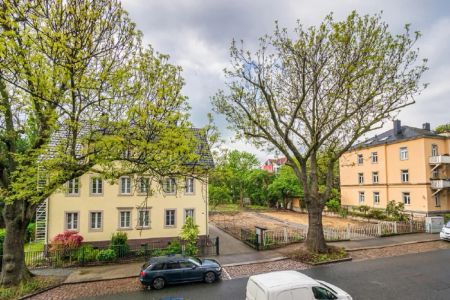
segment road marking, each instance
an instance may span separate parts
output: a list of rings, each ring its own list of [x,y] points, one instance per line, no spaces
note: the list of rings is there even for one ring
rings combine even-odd
[[[228,273],[224,267],[222,270],[223,272],[226,276],[226,280],[231,280],[232,279],[230,275]]]

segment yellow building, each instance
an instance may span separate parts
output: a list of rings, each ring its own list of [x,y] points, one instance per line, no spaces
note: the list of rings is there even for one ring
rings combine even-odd
[[[377,208],[385,208],[388,201],[394,200],[405,204],[405,210],[415,214],[435,215],[450,212],[450,138],[448,134],[437,134],[430,130],[430,123],[424,123],[422,129],[405,126],[401,126],[400,120],[395,120],[392,129],[355,146],[341,157],[340,162],[341,205],[349,207],[364,205]]]

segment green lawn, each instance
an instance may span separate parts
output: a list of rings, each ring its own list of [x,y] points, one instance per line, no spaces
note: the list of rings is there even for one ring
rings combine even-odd
[[[215,207],[210,206],[210,210],[216,212],[228,213],[244,211],[252,210],[255,211],[264,211],[269,210],[271,209],[265,206],[255,205],[247,205],[243,208],[240,207],[239,204],[220,204],[222,205],[218,205]]]
[[[33,242],[29,243],[26,243],[24,247],[24,251],[26,252],[37,251],[43,251],[44,249],[44,243],[42,242]]]

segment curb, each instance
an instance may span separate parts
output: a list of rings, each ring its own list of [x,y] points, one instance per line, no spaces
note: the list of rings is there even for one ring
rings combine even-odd
[[[426,240],[412,241],[406,242],[393,244],[387,245],[372,246],[368,247],[353,248],[347,249],[346,247],[346,251],[350,252],[355,251],[366,250],[377,249],[381,249],[391,247],[406,245],[423,243],[430,242],[438,241],[441,239],[430,239]]]
[[[288,259],[288,257],[280,256],[281,257],[269,258],[271,259],[266,259],[251,261],[237,263],[233,263],[227,264],[222,265],[222,267],[230,267],[244,265],[254,264],[271,262],[283,260]]]
[[[314,263],[306,262],[312,266],[318,266],[337,263],[349,261],[353,260],[352,259],[352,257],[350,257],[346,258],[340,259],[328,261],[316,263]]]

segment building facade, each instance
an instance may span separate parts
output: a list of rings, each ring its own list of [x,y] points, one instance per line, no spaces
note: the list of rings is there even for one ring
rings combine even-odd
[[[282,166],[286,164],[287,160],[287,158],[285,157],[280,157],[282,158],[267,159],[261,167],[261,169],[265,170],[270,173],[274,173],[276,174]]]
[[[156,182],[147,177],[127,176],[121,177],[114,183],[108,182],[97,175],[92,173],[88,173],[67,183],[65,187],[52,195],[47,199],[46,208],[48,214],[45,238],[46,243],[51,243],[51,239],[58,234],[67,230],[77,232],[84,238],[84,242],[96,245],[104,245],[108,244],[114,232],[127,232],[129,244],[141,244],[146,242],[170,240],[178,236],[186,218],[191,216],[199,227],[200,235],[204,236],[208,235],[208,217],[207,180],[200,180],[192,177],[180,178],[165,178],[162,183]],[[151,194],[147,198],[147,190]]]
[[[423,124],[423,128],[417,128],[406,126],[401,126],[400,120],[394,120],[394,128],[355,146],[341,157],[339,162],[340,168],[341,205],[351,207],[365,205],[372,207],[385,209],[387,202],[393,200],[404,203],[406,211],[421,215],[436,215],[450,212],[450,137],[445,134],[440,135],[431,131],[428,123]]]

